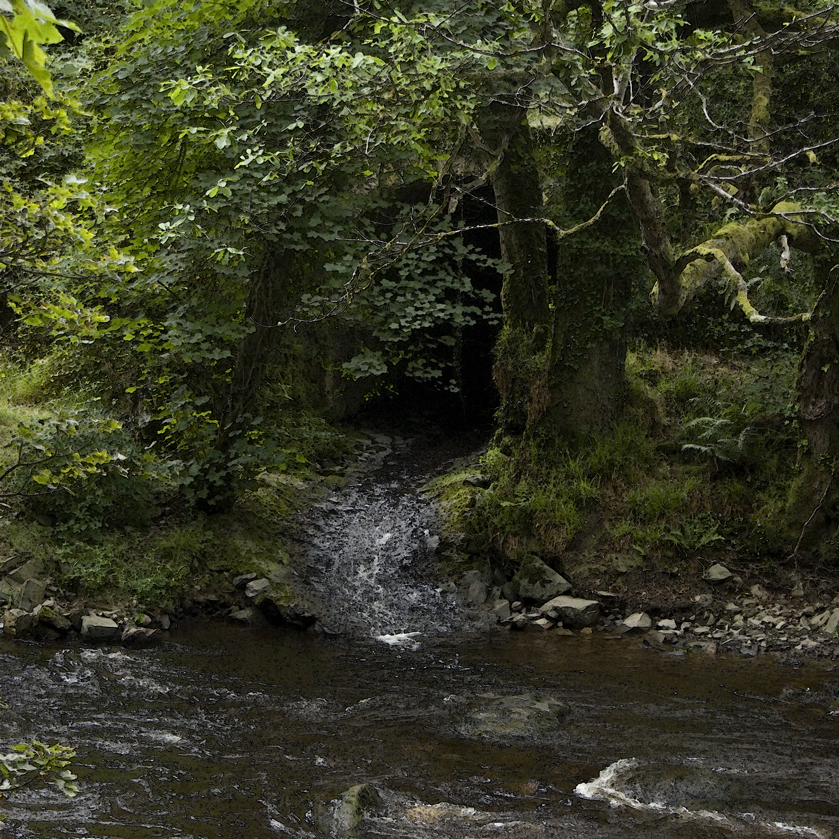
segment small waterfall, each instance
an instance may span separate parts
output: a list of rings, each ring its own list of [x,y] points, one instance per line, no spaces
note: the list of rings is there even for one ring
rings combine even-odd
[[[406,467],[399,470],[380,457],[372,469],[355,475],[349,486],[331,493],[308,512],[300,534],[308,567],[307,573],[321,601],[320,614],[322,624],[331,631],[362,637],[373,637],[386,643],[416,646],[422,639],[451,632],[462,621],[458,599],[452,586],[434,578],[432,564],[439,539],[433,506],[419,493],[417,476]]]

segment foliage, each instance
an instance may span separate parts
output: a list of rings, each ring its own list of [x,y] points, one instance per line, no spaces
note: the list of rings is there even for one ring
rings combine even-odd
[[[53,97],[51,77],[46,67],[46,55],[41,45],[57,43],[63,39],[58,26],[78,31],[78,27],[74,23],[57,19],[45,4],[37,0],[1,0],[0,5],[0,59],[7,60],[13,56],[20,59],[48,96]]]
[[[0,799],[5,793],[41,782],[53,783],[66,797],[73,797],[78,793],[77,776],[68,768],[76,751],[68,746],[57,744],[50,746],[38,741],[27,743],[20,743],[13,746],[11,751],[5,754],[0,754]]]

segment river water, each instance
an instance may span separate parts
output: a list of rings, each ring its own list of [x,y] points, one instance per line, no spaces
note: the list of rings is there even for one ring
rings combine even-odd
[[[396,481],[390,488],[363,482],[322,504],[303,529],[319,547],[310,554],[313,577],[340,635],[195,622],[183,623],[149,649],[28,645],[0,640],[0,746],[33,739],[74,745],[81,793],[70,801],[51,788],[18,791],[0,805],[8,819],[0,834],[15,837],[164,837],[168,839],[309,839],[338,829],[320,817],[325,804],[356,784],[372,784],[380,798],[351,833],[359,837],[437,837],[527,839],[635,837],[839,837],[839,673],[824,662],[785,667],[772,660],[666,654],[645,648],[639,638],[472,631],[449,593],[423,571],[433,538],[433,517]],[[374,605],[341,623],[340,592],[348,592],[344,612],[366,600]]]

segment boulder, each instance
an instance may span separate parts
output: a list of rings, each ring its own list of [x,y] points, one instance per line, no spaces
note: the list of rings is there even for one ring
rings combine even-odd
[[[543,605],[540,610],[542,614],[552,619],[561,621],[565,626],[578,629],[595,625],[600,620],[600,604],[596,601],[562,595],[555,597]]]
[[[24,584],[27,580],[36,579],[44,575],[44,568],[40,560],[32,559],[25,563],[9,573],[8,579],[20,584]]]
[[[38,620],[36,616],[17,608],[13,608],[6,611],[3,616],[3,631],[5,635],[13,637],[24,637],[28,635],[36,625]]]
[[[149,643],[153,637],[158,631],[147,627],[135,626],[126,626],[123,630],[121,636],[122,643],[134,646],[142,646]]]
[[[461,578],[459,588],[461,598],[465,604],[480,605],[486,602],[488,598],[488,587],[484,580],[480,571],[473,570],[465,573]]]
[[[72,624],[70,620],[59,612],[52,606],[46,604],[42,604],[33,611],[37,617],[40,624],[45,624],[62,633],[68,633],[72,628]]]
[[[46,582],[33,578],[29,578],[22,583],[17,599],[17,605],[25,611],[31,611],[45,600],[46,592]]]
[[[522,560],[518,570],[513,579],[518,595],[522,599],[543,603],[548,600],[567,593],[571,588],[571,584],[537,557],[530,555]]]
[[[530,694],[501,696],[483,695],[476,697],[451,697],[447,699],[449,710],[453,717],[454,727],[457,734],[471,738],[478,737],[491,740],[498,739],[523,738],[528,739],[560,729],[571,709],[567,704],[547,694],[536,693]]]
[[[377,791],[368,784],[361,784],[352,787],[341,794],[338,798],[325,802],[318,802],[314,808],[314,817],[316,826],[321,832],[331,836],[345,834],[354,831],[364,817],[365,812],[377,812],[382,807],[382,801]]]
[[[95,641],[116,641],[120,636],[120,629],[117,623],[111,619],[93,615],[89,615],[82,618],[81,635],[88,640]]]
[[[726,567],[718,563],[709,567],[703,575],[703,577],[706,581],[714,583],[720,583],[729,579],[734,575]]]

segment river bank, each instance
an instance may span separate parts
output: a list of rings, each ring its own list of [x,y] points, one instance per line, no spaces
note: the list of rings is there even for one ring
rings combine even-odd
[[[152,643],[184,617],[212,617],[254,627],[278,625],[325,633],[361,632],[377,597],[406,600],[404,615],[368,633],[395,637],[412,632],[411,613],[425,608],[437,624],[448,621],[445,632],[458,622],[473,631],[542,633],[549,637],[603,633],[611,637],[642,634],[646,645],[668,653],[734,653],[751,657],[770,653],[791,664],[806,658],[839,659],[839,580],[827,574],[795,572],[737,560],[713,564],[704,556],[683,557],[676,573],[609,555],[597,560],[591,552],[584,562],[546,562],[532,556],[510,577],[495,568],[481,552],[464,550],[467,539],[447,526],[447,499],[467,493],[471,505],[488,484],[477,455],[463,455],[463,443],[438,440],[434,447],[391,434],[372,432],[358,435],[356,457],[294,487],[303,503],[294,520],[276,524],[276,550],[267,550],[270,540],[262,536],[263,555],[246,551],[233,566],[216,563],[211,575],[196,573],[194,584],[168,608],[150,608],[136,599],[126,601],[101,591],[94,597],[65,589],[55,577],[55,566],[38,556],[17,555],[0,562],[0,601],[4,601],[3,634],[47,643],[60,640],[129,645]],[[394,578],[388,592],[363,557],[376,557],[381,552],[401,551],[398,574],[410,566],[423,572],[423,581],[404,584]],[[329,558],[345,542],[347,578],[337,565],[317,571],[303,546],[319,540]],[[340,599],[350,587],[358,589],[355,602],[349,606]],[[430,481],[435,472],[445,483]],[[357,582],[366,574],[366,589]],[[416,603],[421,590],[426,602]],[[450,613],[463,611],[454,622]]]

